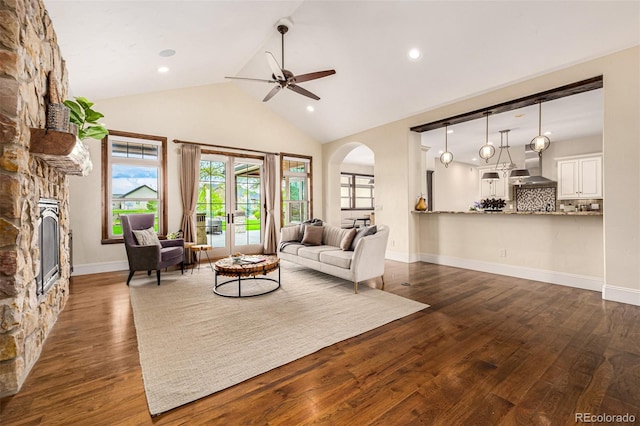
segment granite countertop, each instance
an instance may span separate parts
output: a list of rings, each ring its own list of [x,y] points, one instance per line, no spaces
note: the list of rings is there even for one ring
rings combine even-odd
[[[497,212],[487,211],[414,211],[411,213],[422,214],[470,214],[475,215],[479,214],[500,215],[540,215],[563,216],[603,216],[603,211],[585,211],[565,212],[555,211],[551,212],[531,211],[517,211],[509,210]]]

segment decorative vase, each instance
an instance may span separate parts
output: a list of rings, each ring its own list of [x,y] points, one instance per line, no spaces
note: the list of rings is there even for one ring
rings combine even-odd
[[[47,105],[47,109],[46,126],[47,130],[54,130],[62,132],[67,132],[69,128],[69,109],[63,104],[51,103]]]
[[[427,209],[427,207],[425,199],[421,196],[420,196],[415,206],[415,210],[418,211],[426,211]]]

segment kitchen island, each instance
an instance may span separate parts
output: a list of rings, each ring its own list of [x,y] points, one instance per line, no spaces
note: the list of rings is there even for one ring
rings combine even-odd
[[[519,212],[508,210],[500,212],[470,211],[455,211],[411,212],[416,227],[418,260],[433,263],[564,285],[597,291],[601,291],[604,283],[604,256],[603,211],[549,212]]]

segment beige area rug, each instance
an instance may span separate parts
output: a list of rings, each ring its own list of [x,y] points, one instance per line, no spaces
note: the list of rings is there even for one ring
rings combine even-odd
[[[354,294],[352,283],[283,261],[281,273],[282,287],[275,292],[258,297],[239,299],[226,298],[213,294],[213,272],[202,264],[202,269],[180,275],[179,271],[162,274],[161,286],[157,286],[154,273],[150,278],[140,272],[130,283],[130,296],[134,314],[143,379],[150,413],[155,415],[204,397],[339,342],[426,308],[427,305],[362,285],[358,294]],[[251,281],[261,286],[267,281]],[[277,272],[269,275],[277,277]]]

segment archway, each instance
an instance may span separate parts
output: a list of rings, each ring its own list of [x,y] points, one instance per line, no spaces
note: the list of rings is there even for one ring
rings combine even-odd
[[[373,197],[373,187],[375,180],[375,156],[373,151],[365,144],[358,142],[348,142],[337,149],[328,160],[325,213],[326,222],[335,226],[349,225],[348,217],[364,217],[374,212]],[[359,183],[359,187],[350,192],[352,199],[351,204],[346,194],[341,193],[341,177],[345,180],[350,179]],[[371,197],[370,206],[366,194],[370,191]],[[357,190],[359,196],[356,201],[355,192]],[[342,189],[347,193],[347,188]]]

